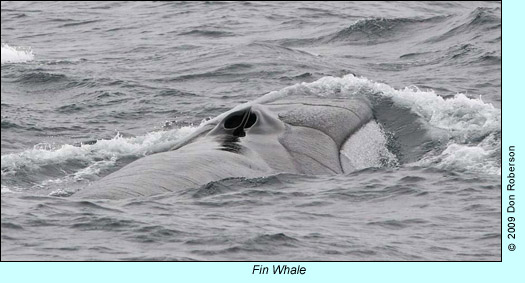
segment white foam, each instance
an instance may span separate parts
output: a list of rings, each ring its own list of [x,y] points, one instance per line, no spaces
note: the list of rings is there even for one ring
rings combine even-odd
[[[34,55],[32,50],[29,48],[16,47],[12,47],[7,44],[3,43],[1,43],[1,64],[8,63],[20,63],[30,61],[34,59]]]
[[[393,167],[398,165],[398,161],[394,154],[389,151],[387,147],[387,140],[383,131],[375,121],[371,121],[362,127],[349,138],[343,145],[340,152],[341,156],[341,161],[344,172],[349,172],[366,168],[375,167]]]
[[[1,185],[1,194],[8,193],[12,193],[14,192],[7,187],[8,186]]]
[[[465,135],[476,133],[485,135],[500,129],[501,111],[490,104],[483,102],[480,98],[476,99],[469,98],[463,94],[459,93],[452,98],[444,98],[438,95],[432,90],[422,90],[415,86],[406,87],[402,89],[395,89],[386,84],[374,82],[365,78],[350,74],[343,77],[324,77],[314,82],[297,84],[278,91],[272,92],[259,99],[263,101],[277,97],[296,95],[303,96],[313,95],[323,97],[341,97],[364,96],[375,94],[391,98],[396,104],[409,108],[428,122],[431,126],[453,132],[458,136],[466,137]]]
[[[502,142],[493,135],[490,135],[481,142],[473,145],[463,144],[452,142],[448,144],[446,149],[437,156],[431,154],[410,165],[427,167],[431,165],[438,168],[456,171],[464,171],[482,173],[494,175],[501,175],[500,161],[498,157],[500,154],[499,149]]]
[[[77,180],[99,173],[101,169],[110,168],[120,158],[128,156],[142,156],[156,152],[165,151],[172,147],[178,139],[193,132],[195,127],[187,127],[166,131],[151,132],[145,135],[135,137],[125,138],[118,134],[113,138],[109,140],[99,140],[94,144],[83,144],[79,146],[75,146],[67,144],[58,146],[46,144],[38,144],[32,149],[24,151],[20,153],[6,154],[1,157],[1,171],[2,177],[14,175],[21,170],[26,171],[36,170],[43,166],[55,164],[62,164],[73,160],[77,160],[88,165],[86,167],[74,173],[70,178]],[[65,178],[62,181],[69,179]]]

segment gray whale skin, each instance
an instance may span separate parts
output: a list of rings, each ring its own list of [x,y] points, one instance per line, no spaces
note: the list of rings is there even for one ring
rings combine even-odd
[[[134,197],[148,196],[201,186],[210,182],[232,177],[256,178],[284,172],[313,175],[322,174],[336,174],[351,171],[351,166],[345,166],[345,158],[340,152],[341,147],[360,127],[373,120],[372,110],[368,101],[360,99],[338,99],[297,97],[293,99],[266,99],[244,104],[224,113],[202,125],[191,134],[181,140],[169,151],[157,153],[141,158],[106,176],[75,193],[74,197],[97,199],[120,199]]]

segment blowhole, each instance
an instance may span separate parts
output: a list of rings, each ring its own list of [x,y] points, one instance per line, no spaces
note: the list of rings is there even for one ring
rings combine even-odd
[[[229,129],[234,129],[238,128],[241,124],[244,116],[242,112],[237,112],[227,117],[224,123],[224,128]]]
[[[241,128],[249,128],[253,126],[256,123],[257,119],[257,115],[254,113],[250,112],[250,113],[247,118],[245,118],[245,112],[236,112],[227,117],[224,122],[224,128],[227,129],[237,129],[241,127],[243,123],[243,119],[248,119],[244,122],[244,127]]]
[[[257,115],[253,114],[255,113],[250,113],[248,120],[246,123],[245,128],[249,128],[253,126],[256,123],[257,119]]]

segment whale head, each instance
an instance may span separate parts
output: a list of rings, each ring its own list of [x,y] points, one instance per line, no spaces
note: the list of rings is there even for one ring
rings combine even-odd
[[[340,173],[344,171],[341,164],[340,149],[348,138],[357,130],[372,119],[372,112],[369,102],[363,99],[314,99],[310,98],[305,101],[295,100],[282,100],[263,103],[249,103],[235,108],[223,114],[203,125],[195,132],[178,143],[172,150],[188,151],[204,140],[211,140],[216,143],[206,145],[218,150],[224,150],[239,154],[255,159],[262,159],[273,171],[312,174]]]

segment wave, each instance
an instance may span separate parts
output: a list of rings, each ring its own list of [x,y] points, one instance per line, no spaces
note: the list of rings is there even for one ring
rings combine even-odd
[[[400,33],[404,33],[416,29],[420,29],[427,26],[430,26],[438,22],[445,20],[448,16],[435,16],[437,17],[423,18],[376,18],[362,19],[341,30],[329,35],[319,38],[323,42],[335,42],[339,41],[356,42],[373,40],[374,41],[390,41],[390,39]]]
[[[171,79],[173,81],[183,80],[202,79],[207,79],[217,77],[222,77],[237,76],[238,74],[242,74],[247,72],[253,69],[255,66],[247,63],[234,63],[219,67],[214,70],[201,73],[188,74],[184,74]]]
[[[7,193],[13,193],[13,191],[6,186],[2,185],[1,186],[1,192],[2,194]]]
[[[478,7],[474,11],[469,14],[469,20],[468,24],[472,26],[482,26],[486,25],[490,29],[497,28],[501,28],[501,18],[500,16],[501,12],[501,8]]]
[[[58,27],[75,27],[81,25],[90,24],[100,22],[100,20],[86,20],[88,21],[83,21],[68,23],[64,24]],[[67,20],[70,21],[72,20]]]
[[[487,34],[492,34],[488,31],[496,29],[501,29],[501,8],[494,8],[478,7],[460,20],[456,22],[442,34],[434,36],[427,40],[427,43],[438,43],[440,42],[456,36],[461,36],[462,41],[465,41],[472,33],[472,39],[475,39],[479,37],[483,37]]]
[[[375,82],[363,77],[359,77],[351,74],[342,77],[334,77],[328,76],[311,83],[301,83],[276,91],[271,92],[257,100],[263,102],[277,97],[298,95],[303,96],[334,97],[338,98],[364,96],[371,97],[377,95],[384,97],[391,98],[395,104],[408,108],[415,113],[433,127],[446,130],[456,137],[466,139],[481,135],[481,137],[500,130],[501,111],[490,104],[486,103],[480,98],[469,98],[465,94],[459,93],[450,98],[443,98],[431,90],[422,90],[415,86],[409,86],[402,89],[395,89],[387,84]]]
[[[32,48],[15,47],[9,46],[9,45],[5,43],[1,43],[1,64],[12,63],[21,63],[31,61],[34,59],[34,55],[32,50],[30,49]]]
[[[119,160],[127,158],[136,158],[157,152],[165,151],[171,148],[178,139],[193,132],[195,127],[187,126],[176,129],[165,131],[151,132],[141,136],[126,138],[119,134],[108,140],[98,140],[76,145],[65,144],[60,146],[43,143],[35,145],[33,149],[17,153],[2,155],[1,160],[1,174],[3,181],[11,178],[22,179],[31,179],[34,175],[43,174],[48,174],[48,179],[36,185],[42,187],[54,183],[74,182],[92,178],[104,170],[109,170],[115,166]],[[73,168],[73,172],[69,172]],[[56,176],[49,176],[51,174]]]
[[[13,81],[28,84],[40,84],[55,83],[69,80],[67,76],[63,74],[59,74],[51,73],[44,71],[35,71],[33,72],[25,73],[21,75],[15,80]]]
[[[6,118],[2,117],[1,124],[1,129],[17,129],[24,128],[18,124],[8,120]]]
[[[195,29],[190,31],[179,33],[179,35],[183,35],[198,36],[215,38],[224,37],[228,37],[235,36],[235,34],[231,32],[215,30],[209,30]]]
[[[470,144],[463,144],[454,142],[450,142],[442,152],[438,154],[430,154],[410,165],[426,167],[431,166],[445,170],[480,173],[495,175],[501,175],[501,150],[501,133],[495,133],[488,136],[478,143]]]

